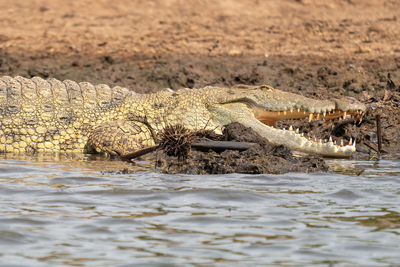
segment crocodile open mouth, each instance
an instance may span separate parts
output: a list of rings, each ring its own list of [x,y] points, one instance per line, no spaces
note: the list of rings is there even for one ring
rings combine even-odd
[[[361,110],[352,110],[344,111],[336,109],[327,110],[319,113],[300,109],[294,109],[278,111],[271,111],[260,109],[254,109],[253,112],[256,119],[265,124],[271,127],[275,126],[276,122],[284,120],[299,119],[297,120],[306,119],[309,123],[314,119],[325,120],[326,125],[333,124],[337,121],[340,121],[346,119],[353,118],[354,122],[361,122],[365,112]],[[275,129],[279,131],[282,136],[286,136],[290,140],[297,142],[302,147],[314,147],[315,149],[319,149],[323,151],[329,151],[327,155],[335,156],[337,152],[348,155],[355,151],[355,140],[350,139],[346,146],[342,138],[338,143],[331,138],[325,140],[316,138],[300,132],[298,128],[296,130],[292,125],[287,129]]]

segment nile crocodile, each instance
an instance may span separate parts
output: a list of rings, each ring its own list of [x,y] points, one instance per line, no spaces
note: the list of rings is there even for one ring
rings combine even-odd
[[[77,83],[70,80],[61,81],[54,79],[11,77],[5,76],[0,78],[0,152],[54,151],[77,152],[104,152],[114,154],[124,154],[156,144],[158,135],[166,126],[180,124],[191,130],[202,129],[210,129],[220,133],[223,126],[232,122],[239,122],[253,129],[272,143],[278,145],[282,144],[296,151],[338,157],[348,157],[355,151],[355,144],[337,145],[330,140],[326,141],[311,140],[296,130],[290,129],[286,130],[273,127],[276,121],[291,118],[299,119],[304,118],[323,117],[328,120],[349,115],[361,117],[365,110],[365,105],[353,100],[315,100],[291,93],[281,91],[266,85],[258,86],[237,86],[226,88],[208,86],[200,89],[182,89],[175,91],[167,89],[151,94],[137,94],[119,86],[112,88],[103,84],[95,85],[85,82]]]

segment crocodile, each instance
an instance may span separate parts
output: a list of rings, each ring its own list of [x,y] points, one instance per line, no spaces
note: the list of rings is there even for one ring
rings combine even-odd
[[[319,141],[308,138],[297,130],[274,128],[275,123],[280,120],[322,117],[328,121],[351,115],[356,118],[361,118],[366,110],[365,105],[353,99],[317,100],[272,88],[268,85],[254,86],[241,85],[229,87],[217,87],[209,86],[198,89],[180,89],[176,91],[166,89],[150,94],[138,94],[125,88],[118,86],[112,88],[103,84],[96,85],[86,82],[79,83],[69,80],[62,81],[52,78],[46,80],[39,77],[28,78],[3,76],[0,80],[0,152],[31,152],[54,151],[89,153],[98,152],[121,155],[158,144],[159,134],[168,126],[180,124],[190,130],[208,129],[220,133],[224,126],[232,122],[238,122],[253,129],[275,145],[283,145],[300,152],[335,157],[349,157],[355,150],[355,144],[350,141],[347,145],[335,143],[331,140]]]

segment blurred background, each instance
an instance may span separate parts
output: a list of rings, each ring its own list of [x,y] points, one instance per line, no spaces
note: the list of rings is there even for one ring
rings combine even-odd
[[[14,1],[0,0],[0,74],[32,76],[39,75],[124,85],[139,91],[153,91],[163,87],[200,87],[207,84],[258,83],[267,82],[274,86],[292,87],[286,81],[291,78],[270,69],[275,68],[291,73],[304,66],[319,65],[316,69],[311,67],[311,72],[323,67],[339,66],[344,60],[352,64],[357,72],[363,71],[362,64],[377,64],[381,68],[398,67],[400,54],[400,25],[398,15],[400,2],[393,0],[374,0],[365,1],[340,0],[328,1],[304,0],[261,1],[257,0],[193,1],[168,0],[164,1],[113,0],[45,1],[36,0]],[[355,84],[354,91],[361,90],[361,84]],[[397,71],[391,76],[398,77]],[[110,68],[112,64],[120,67]]]

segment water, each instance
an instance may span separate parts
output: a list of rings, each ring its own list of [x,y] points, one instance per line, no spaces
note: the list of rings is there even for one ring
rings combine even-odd
[[[223,266],[278,265],[297,266],[301,265],[334,266],[377,266],[400,265],[400,161],[330,161],[338,173],[316,174],[250,175],[237,174],[196,176],[184,175],[165,175],[152,172],[145,162],[141,162],[135,167],[143,171],[136,174],[118,174],[109,171],[133,166],[126,163],[90,156],[43,156],[37,158],[8,155],[0,155],[0,266],[141,266],[145,264],[153,266],[179,266],[184,265],[203,266],[216,265]]]

